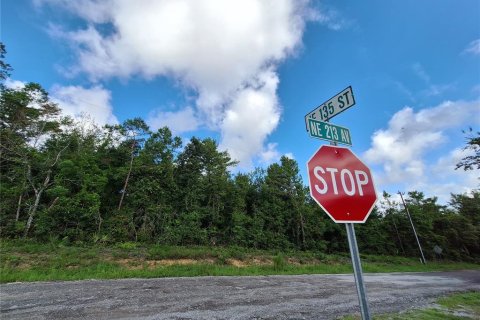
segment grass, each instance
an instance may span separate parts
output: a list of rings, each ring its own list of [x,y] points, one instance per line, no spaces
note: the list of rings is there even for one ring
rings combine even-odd
[[[480,292],[474,291],[475,292],[460,293],[449,295],[449,296],[437,299],[435,307],[425,309],[409,311],[405,313],[374,315],[372,319],[377,320],[408,320],[412,319],[423,320],[453,320],[476,319],[480,319]],[[341,319],[345,320],[355,320],[360,319],[360,316],[348,316]]]
[[[282,252],[273,250],[266,251],[233,247],[181,247],[177,246],[145,245],[129,242],[110,246],[78,245],[67,246],[54,242],[42,244],[38,242],[2,240],[0,248],[0,283],[20,281],[42,281],[96,279],[139,278],[190,276],[263,275],[274,275],[352,273],[349,254],[326,255],[322,253],[295,251]],[[371,272],[439,271],[461,269],[480,269],[478,264],[443,262],[435,262],[422,265],[415,259],[400,257],[362,255],[363,271]]]

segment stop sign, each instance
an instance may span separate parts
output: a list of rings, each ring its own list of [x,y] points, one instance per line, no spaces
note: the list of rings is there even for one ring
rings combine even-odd
[[[310,191],[312,197],[336,223],[364,223],[368,217],[375,204],[377,197],[371,173],[369,169],[353,152],[346,148],[334,146],[322,145],[307,163]]]

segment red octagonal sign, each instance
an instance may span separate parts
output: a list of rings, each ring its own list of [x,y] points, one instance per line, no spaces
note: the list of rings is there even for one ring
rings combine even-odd
[[[370,170],[353,152],[346,148],[334,146],[322,145],[307,163],[308,174],[309,178],[310,193],[313,198],[336,223],[364,223],[372,210],[375,204],[377,197]]]

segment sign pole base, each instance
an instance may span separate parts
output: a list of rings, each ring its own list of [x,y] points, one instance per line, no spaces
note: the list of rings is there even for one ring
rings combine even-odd
[[[348,239],[355,279],[356,286],[360,305],[362,320],[370,320],[370,314],[367,300],[365,287],[363,277],[362,269],[360,259],[359,252],[356,239],[354,227],[353,223],[346,223],[346,227]]]

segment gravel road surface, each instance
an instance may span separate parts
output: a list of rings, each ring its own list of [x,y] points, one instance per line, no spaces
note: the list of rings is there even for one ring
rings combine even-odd
[[[0,285],[0,319],[205,319],[334,319],[340,316],[359,312],[358,300],[353,275],[300,275],[296,276],[223,277],[175,278],[108,280],[96,280],[60,282],[15,283]],[[416,307],[422,307],[431,303],[436,297],[457,291],[480,290],[480,271],[457,271],[455,272],[367,274],[365,278],[369,304],[372,314],[403,311]]]

